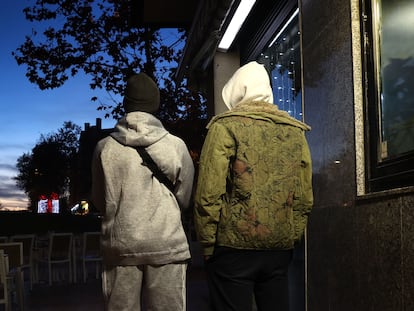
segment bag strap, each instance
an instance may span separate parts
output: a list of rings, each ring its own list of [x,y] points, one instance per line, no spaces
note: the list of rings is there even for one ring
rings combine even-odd
[[[175,186],[171,180],[162,172],[149,154],[144,147],[139,146],[137,147],[136,148],[137,152],[139,153],[143,161],[143,163],[142,164],[150,169],[155,177],[162,183],[172,192],[174,191]]]

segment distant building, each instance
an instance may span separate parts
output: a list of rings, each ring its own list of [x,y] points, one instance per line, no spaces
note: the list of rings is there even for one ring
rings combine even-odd
[[[74,176],[72,179],[70,195],[69,206],[73,206],[85,200],[90,201],[91,175],[91,162],[94,149],[98,141],[109,135],[113,130],[113,128],[107,129],[102,129],[102,120],[98,117],[96,120],[96,125],[92,126],[89,123],[85,123],[84,130],[81,132],[80,139],[77,166],[74,172]],[[90,211],[94,211],[93,206]]]

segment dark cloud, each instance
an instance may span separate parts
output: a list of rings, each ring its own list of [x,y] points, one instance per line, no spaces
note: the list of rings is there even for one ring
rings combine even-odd
[[[7,189],[0,189],[0,196],[2,199],[3,200],[7,199],[20,200],[25,200],[27,197],[26,193],[18,192],[15,189],[11,190],[11,191],[6,188]]]
[[[17,188],[15,180],[13,180],[13,176],[17,176],[17,169],[13,165],[5,164],[0,163],[0,201],[6,199],[14,199],[12,198],[19,199],[26,198],[26,195],[21,190]]]
[[[17,171],[16,165],[4,163],[0,163],[0,171],[3,170],[9,170],[18,172]],[[0,178],[3,178],[3,176],[0,176]]]
[[[27,197],[22,190],[18,189],[15,180],[12,178],[18,175],[18,170],[15,164],[11,162],[7,161],[7,155],[3,155],[0,160],[0,202],[4,203],[4,202],[9,200],[14,201],[22,201],[27,199]],[[4,152],[3,145],[1,143],[2,152]],[[14,145],[8,145],[11,149]]]
[[[0,181],[0,198],[5,198],[9,199],[14,198],[25,198],[26,196],[22,191],[17,188],[13,180],[9,180],[11,181],[5,181],[7,182]]]

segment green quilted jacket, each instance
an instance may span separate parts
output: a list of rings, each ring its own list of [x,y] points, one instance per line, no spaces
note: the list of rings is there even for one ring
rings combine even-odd
[[[313,203],[311,158],[304,131],[311,130],[308,126],[292,118],[274,105],[263,102],[251,102],[242,104],[227,112],[213,118],[208,127],[208,132],[201,154],[199,173],[195,195],[195,225],[198,239],[203,247],[205,255],[211,255],[216,245],[242,249],[291,249],[303,235]]]

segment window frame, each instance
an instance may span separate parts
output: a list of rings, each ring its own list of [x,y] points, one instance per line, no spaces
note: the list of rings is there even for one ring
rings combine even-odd
[[[380,79],[377,61],[378,47],[376,44],[375,35],[373,6],[376,0],[361,0],[362,15],[361,22],[361,27],[363,42],[362,46],[363,84],[366,130],[365,130],[367,174],[366,186],[367,192],[374,192],[394,189],[403,187],[414,186],[414,151],[388,159],[381,160],[381,137],[380,133],[381,121],[381,114],[379,92],[380,85],[379,84]]]

